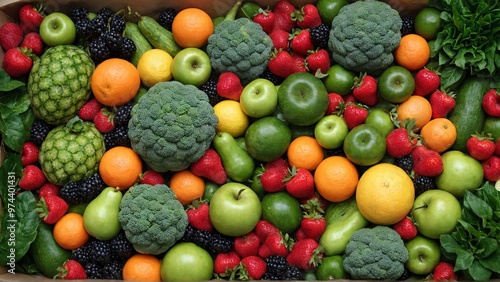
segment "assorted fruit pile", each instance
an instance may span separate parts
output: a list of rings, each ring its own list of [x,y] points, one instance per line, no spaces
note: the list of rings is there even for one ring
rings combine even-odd
[[[185,280],[319,280],[342,279],[371,280],[487,280],[500,278],[500,147],[499,44],[494,35],[500,28],[500,4],[496,1],[473,1],[430,0],[423,9],[404,16],[384,1],[321,0],[299,6],[284,0],[267,7],[238,0],[226,14],[213,17],[199,8],[164,8],[157,16],[141,15],[127,7],[117,11],[105,7],[95,11],[80,3],[67,13],[45,10],[42,5],[23,4],[18,19],[0,26],[0,44],[5,53],[0,74],[0,129],[2,140],[0,262],[10,272],[64,279]]]

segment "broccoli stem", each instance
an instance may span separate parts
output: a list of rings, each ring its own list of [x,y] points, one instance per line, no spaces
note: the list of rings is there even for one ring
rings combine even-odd
[[[238,0],[235,4],[229,11],[226,15],[224,19],[225,20],[235,20],[236,16],[237,13],[242,4],[243,0]]]

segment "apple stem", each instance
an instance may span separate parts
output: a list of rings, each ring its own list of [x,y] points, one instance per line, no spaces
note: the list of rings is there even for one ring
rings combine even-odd
[[[241,194],[245,189],[240,189],[238,192],[236,200],[237,199],[238,200],[239,199]]]
[[[428,206],[429,205],[425,204],[422,206],[414,208],[414,210],[423,209],[424,207],[424,209],[428,207]]]

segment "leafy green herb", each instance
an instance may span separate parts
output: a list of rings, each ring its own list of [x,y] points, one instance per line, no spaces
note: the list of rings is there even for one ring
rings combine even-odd
[[[493,273],[500,273],[500,193],[490,182],[486,182],[485,184],[474,192],[466,191],[463,201],[462,208],[462,217],[454,231],[450,234],[441,235],[440,240],[443,255],[449,259],[455,261],[455,271],[462,271],[473,280],[489,280]]]

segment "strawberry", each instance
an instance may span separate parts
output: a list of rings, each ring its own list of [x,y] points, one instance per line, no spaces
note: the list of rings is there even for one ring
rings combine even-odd
[[[274,29],[269,35],[273,43],[273,45],[274,49],[280,51],[282,50],[287,52],[290,46],[290,36],[291,36],[289,32],[279,29]]]
[[[31,56],[30,51],[16,47],[17,48],[12,48],[6,51],[4,55],[4,60],[2,66],[7,73],[10,77],[15,78],[20,77],[29,73],[32,67],[33,63]]]
[[[266,163],[265,165],[265,169],[280,168],[287,171],[289,167],[289,163],[288,162],[285,158],[281,157]]]
[[[280,29],[286,31],[290,33],[295,26],[296,26],[295,22],[292,18],[293,14],[296,10],[295,6],[287,0],[279,0],[275,5],[272,10],[275,15],[275,22],[274,29]]]
[[[360,124],[364,123],[368,115],[368,111],[367,107],[361,104],[357,103],[345,103],[342,110],[343,117],[347,125],[349,130],[353,129],[355,127]]]
[[[24,48],[28,50],[31,50],[32,53],[38,56],[41,56],[43,52],[44,48],[44,44],[42,39],[39,33],[35,32],[31,32],[27,34],[26,34],[21,44],[20,45],[21,48]]]
[[[344,100],[342,96],[336,93],[329,93],[328,96],[329,98],[329,102],[325,115],[330,115],[339,110],[341,104],[344,104]]]
[[[96,98],[92,98],[81,107],[78,112],[78,116],[83,120],[88,121],[93,121],[98,112],[100,112],[104,105],[99,102]]]
[[[454,271],[454,266],[451,264],[447,262],[439,262],[434,269],[432,275],[432,280],[438,281],[441,280],[446,280],[450,281],[453,280],[457,280],[457,276]]]
[[[305,29],[300,30],[300,28],[292,33],[292,37],[290,43],[291,50],[295,53],[296,53],[303,56],[307,56],[309,52],[315,48],[313,44],[311,39],[309,30]]]
[[[413,94],[414,95],[422,96],[426,96],[432,93],[437,90],[440,85],[440,76],[434,71],[424,68],[416,73],[414,77],[415,83],[415,88]]]
[[[313,269],[319,265],[322,259],[323,255],[322,248],[316,240],[310,238],[306,238],[295,242],[286,258],[287,262],[291,265],[299,268],[305,270],[309,270]]]
[[[236,74],[232,72],[224,72],[219,76],[216,88],[218,95],[224,98],[239,101],[243,88],[240,78]]]
[[[443,92],[439,90],[435,90],[430,96],[429,101],[431,105],[432,109],[432,119],[439,118],[446,118],[449,112],[454,109],[456,105],[455,96],[453,93],[449,93]]]
[[[253,17],[253,21],[259,24],[266,33],[269,34],[274,30],[275,19],[275,15],[272,11],[268,9],[264,10],[265,9],[260,8],[257,14]]]
[[[246,234],[242,236],[239,236],[234,239],[233,247],[235,252],[241,257],[245,257],[258,254],[258,250],[261,244],[259,238],[256,233],[252,231],[252,232]]]
[[[346,104],[349,103],[354,103],[354,104],[358,103],[357,99],[356,99],[352,93],[352,92],[348,94],[343,96],[344,101]]]
[[[30,4],[26,4],[20,8],[19,13],[20,24],[24,33],[27,34],[31,32],[38,32],[41,24],[44,18],[44,14],[43,10],[44,10],[42,6],[35,7]]]
[[[36,210],[39,216],[45,223],[49,224],[53,224],[57,222],[67,211],[69,207],[66,201],[60,197],[55,195],[46,195],[46,196],[39,198],[41,199],[37,202],[37,206]]]
[[[224,184],[227,180],[227,175],[222,163],[221,157],[219,155],[214,149],[208,148],[205,152],[203,156],[195,162],[191,164],[190,169],[195,175],[206,178],[211,181],[219,185]]]
[[[500,117],[500,96],[497,91],[496,89],[491,89],[485,93],[482,99],[482,107],[485,112],[490,116],[496,117]]]
[[[307,29],[316,27],[322,24],[322,20],[320,16],[318,8],[313,4],[306,4],[299,10],[295,11],[292,15],[292,19],[294,19],[298,27],[304,29],[308,28]]]
[[[27,165],[23,170],[22,176],[19,182],[19,187],[24,190],[34,190],[39,188],[47,182],[47,178],[43,172],[38,166],[34,165]]]
[[[275,192],[282,191],[286,190],[286,178],[288,174],[288,166],[286,167],[274,167],[266,168],[262,174],[260,179],[264,190],[268,192]]]
[[[306,58],[306,66],[309,72],[313,74],[322,73],[326,73],[330,66],[331,61],[330,60],[330,56],[327,50],[325,49],[319,49],[317,50],[311,50],[308,54]]]
[[[404,217],[403,219],[393,225],[392,227],[400,236],[403,240],[410,240],[417,236],[418,231],[415,225],[412,220],[408,217]]]
[[[427,148],[423,145],[418,145],[413,148],[411,154],[414,164],[413,169],[415,173],[422,176],[433,177],[439,175],[443,170],[443,164],[441,156],[438,152],[432,150]]]
[[[266,262],[261,258],[257,256],[247,256],[249,257],[242,258],[239,266],[237,271],[238,275],[236,280],[260,280],[266,272],[267,268]]]
[[[304,215],[299,228],[304,235],[303,238],[310,238],[318,241],[321,236],[326,228],[326,220],[323,215],[324,215],[323,203],[317,198],[311,198],[301,205],[302,209],[304,209]]]
[[[393,129],[386,137],[386,145],[387,153],[391,156],[395,158],[401,158],[411,153],[418,140],[413,132],[415,122],[415,118],[411,120],[407,119],[403,122],[401,127]]]
[[[38,198],[41,198],[46,196],[51,195],[59,196],[60,190],[60,186],[57,185],[49,182],[48,182],[43,185],[42,185],[38,191]]]
[[[292,67],[292,73],[303,72],[308,72],[306,64],[306,58],[302,55],[295,53],[294,53],[290,56],[292,56],[292,62],[293,60]]]
[[[114,114],[110,111],[105,108],[103,108],[96,114],[93,120],[95,126],[98,131],[102,133],[108,133],[114,130],[115,129],[114,118]]]
[[[23,144],[22,148],[21,157],[22,166],[24,167],[31,164],[36,164],[38,161],[39,154],[39,150],[38,146],[34,143],[30,141],[28,141]]]
[[[4,51],[8,51],[9,50],[17,47],[22,43],[24,34],[23,33],[21,26],[13,22],[7,22],[0,27],[0,45]]]
[[[241,260],[237,253],[233,251],[231,251],[227,253],[221,253],[217,254],[214,260],[214,273],[218,275],[220,277],[228,277],[232,274],[234,269],[239,266]]]
[[[214,228],[210,220],[209,211],[209,203],[199,200],[194,200],[188,207],[186,211],[188,217],[188,221],[191,226],[197,229],[212,232]]]
[[[87,275],[85,269],[78,261],[71,259],[65,262],[61,267],[57,268],[58,273],[55,278],[59,279],[68,280],[83,280],[87,279]]]
[[[500,157],[499,157],[495,155],[481,162],[482,168],[483,168],[484,176],[488,181],[495,182],[499,180],[500,178]]]
[[[289,246],[292,242],[288,234],[283,234],[280,232],[278,233],[269,234],[263,244],[259,247],[258,252],[258,256],[264,259],[272,255],[279,255],[285,257],[289,254]]]
[[[377,83],[376,79],[372,75],[363,74],[359,77],[355,78],[355,81],[352,93],[354,97],[358,101],[366,105],[370,106],[374,106],[378,102]]]
[[[280,230],[275,226],[266,220],[262,219],[257,222],[253,232],[256,234],[259,239],[260,243],[263,244],[266,240],[269,235],[274,234],[279,234]]]
[[[330,202],[324,198],[320,196],[316,191],[313,196],[311,198],[307,199],[300,199],[301,207],[307,212],[313,212],[313,211],[318,213],[323,214],[327,207]]]
[[[466,142],[466,149],[470,156],[479,161],[482,161],[487,159],[494,155],[496,149],[496,145],[491,135],[486,135],[474,134],[469,137]]]
[[[165,184],[165,179],[164,179],[162,174],[154,170],[150,169],[149,169],[143,173],[142,172],[139,176],[139,183],[142,184],[148,184],[153,186],[159,184]]]
[[[315,189],[314,182],[314,177],[312,173],[308,170],[303,168],[297,168],[294,166],[288,170],[290,171],[285,179],[284,178],[285,184],[285,188],[288,193],[296,198],[301,199],[308,199],[314,196]]]
[[[275,53],[270,60],[268,64],[268,69],[269,67],[270,72],[282,78],[286,78],[287,77],[293,73],[293,67],[294,61],[292,58],[291,54],[284,50],[280,50]]]
[[[305,233],[302,227],[300,225],[299,227],[293,234],[296,241],[302,240],[303,239],[308,238]]]
[[[279,0],[275,5],[273,8],[273,12],[275,13],[286,14],[291,16],[296,10],[295,6],[289,1],[287,0]]]

